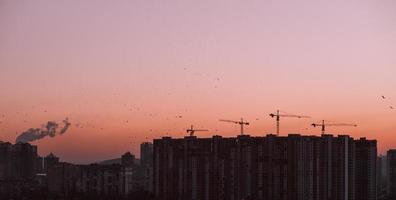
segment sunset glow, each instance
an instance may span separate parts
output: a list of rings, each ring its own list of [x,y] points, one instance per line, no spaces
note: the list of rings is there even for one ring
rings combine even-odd
[[[336,123],[357,123],[358,127],[328,127],[327,132],[333,134],[348,134],[356,138],[364,137],[378,140],[378,152],[383,153],[390,148],[396,148],[396,108],[396,82],[396,2],[391,0],[376,1],[364,0],[307,1],[303,4],[299,1],[175,1],[54,1],[50,0],[24,1],[0,0],[0,140],[14,142],[18,135],[30,128],[37,128],[51,120],[60,122],[67,117],[72,125],[66,134],[31,142],[38,146],[41,156],[52,152],[66,161],[85,163],[116,157],[128,151],[138,155],[140,143],[164,136],[183,137],[187,135],[186,129],[192,126],[210,131],[195,133],[199,137],[210,137],[215,134],[231,137],[239,134],[239,126],[221,122],[218,119],[238,120],[242,117],[251,123],[244,130],[249,135],[258,136],[276,132],[276,122],[269,115],[278,109],[293,114],[307,115],[311,117],[299,119],[287,118],[281,119],[281,135],[292,133],[321,135],[320,128],[314,128],[310,125],[325,120]]]

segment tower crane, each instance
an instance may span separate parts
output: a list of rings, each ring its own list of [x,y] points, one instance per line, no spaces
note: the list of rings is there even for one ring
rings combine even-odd
[[[223,122],[227,122],[232,123],[239,124],[241,128],[241,135],[245,134],[244,133],[244,128],[243,130],[244,125],[249,125],[249,122],[244,121],[242,117],[240,121],[226,120],[224,120],[220,119],[219,121]]]
[[[282,117],[286,117],[303,118],[311,118],[308,116],[297,115],[289,114],[280,114],[280,112],[278,109],[277,111],[274,115],[274,113],[269,114],[269,116],[273,118],[276,117],[276,122],[277,128],[276,132],[278,136],[279,135],[280,123],[280,118]]]
[[[324,121],[323,119],[321,124],[315,124],[317,123],[310,124],[314,127],[318,127],[318,126],[322,127],[322,134],[325,134],[325,127],[330,126],[350,126],[357,127],[357,125],[356,124],[344,123],[325,123],[325,119]]]
[[[186,132],[189,133],[190,137],[195,135],[194,134],[194,133],[200,131],[209,131],[205,129],[195,129],[194,130],[193,125],[191,125],[191,128],[187,129]]]

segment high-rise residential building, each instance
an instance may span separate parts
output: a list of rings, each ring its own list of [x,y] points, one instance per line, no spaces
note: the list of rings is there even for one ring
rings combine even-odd
[[[0,142],[0,180],[8,179],[6,180],[26,179],[33,178],[38,170],[39,166],[37,166],[38,162],[37,147],[28,143],[21,143],[13,144],[6,142]]]
[[[165,137],[154,141],[153,193],[162,200],[177,200],[192,199],[213,200],[268,199],[291,200],[357,200],[361,195],[356,193],[364,188],[367,190],[365,199],[371,199],[376,190],[376,141],[363,139],[357,140],[345,135],[335,137],[331,135],[313,136],[302,136],[298,134],[292,134],[286,137],[280,137],[273,135],[268,135],[264,137],[252,137],[248,135],[241,135],[235,138],[224,138],[220,136],[214,136],[210,138],[199,138],[192,136],[176,139]],[[355,177],[357,173],[366,175],[370,178],[364,179]]]
[[[377,199],[382,199],[386,197],[387,183],[387,175],[386,171],[387,167],[387,157],[383,155],[379,155],[377,158],[377,174],[376,172],[377,178]]]
[[[145,142],[140,145],[140,162],[142,166],[152,166],[153,152],[153,144],[149,142]]]
[[[392,150],[388,150],[387,155],[387,189],[388,199],[396,199],[396,149],[390,149]]]
[[[143,173],[144,179],[143,177],[144,183],[144,190],[148,191],[152,191],[153,189],[153,178],[152,180],[153,174],[153,144],[149,142],[145,142],[140,144],[140,166]]]
[[[36,180],[36,173],[41,170],[39,166],[37,151],[37,147],[26,143],[22,143],[12,144],[8,142],[0,142],[0,199],[17,199],[21,198],[24,192],[28,191],[32,192],[37,190],[42,189],[40,184]]]
[[[376,200],[377,198],[377,145],[375,140],[366,140],[366,138],[361,138],[355,141],[355,149],[356,147],[355,153],[356,158],[355,167],[355,188],[356,194],[355,199],[364,200]]]
[[[330,199],[343,200],[355,200],[355,187],[354,183],[355,179],[355,146],[352,138],[346,135],[339,135],[338,137],[331,139],[333,140],[331,150],[330,155],[331,153],[331,161],[328,167],[331,171],[330,180],[326,180],[332,184],[329,191],[331,195]]]

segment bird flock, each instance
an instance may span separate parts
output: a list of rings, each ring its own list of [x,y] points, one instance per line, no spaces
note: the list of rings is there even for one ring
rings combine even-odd
[[[390,109],[392,110],[396,108],[392,105],[389,105],[388,98],[386,96],[382,95],[381,97],[384,102],[385,100],[387,104],[388,102],[389,108]]]
[[[129,105],[125,103],[123,105],[123,109],[133,113],[134,116],[138,115],[150,118],[158,117],[158,115],[150,112],[145,112],[140,106]],[[73,123],[74,128],[82,129],[86,128],[95,129],[98,131],[104,131],[104,127],[95,123],[95,120],[91,120],[84,122],[77,122]],[[389,98],[384,95],[380,95],[380,98],[383,102],[390,110],[394,110],[396,107],[392,105]],[[181,112],[180,114],[164,116],[164,120],[169,121],[173,119],[180,119],[184,118],[184,115],[189,115],[185,112],[182,116]],[[4,125],[7,120],[7,117],[5,113],[0,114],[0,131],[4,132]],[[62,134],[73,124],[68,122],[68,117],[63,121],[64,127],[60,130],[60,134]],[[24,123],[29,123],[29,120],[27,120],[28,114],[18,111],[14,113],[21,117],[25,117],[20,121]],[[129,126],[133,120],[130,119],[125,119],[123,120],[121,119],[119,120]],[[37,133],[40,137],[44,135],[43,132],[50,130],[43,131],[43,129],[40,129]],[[48,113],[48,109],[43,108],[40,110],[44,113]],[[16,132],[16,135],[26,134],[29,131],[25,131],[21,133]],[[165,135],[170,134],[168,133],[175,130],[167,129]],[[221,80],[220,78],[216,77],[213,79],[217,82]],[[151,128],[147,132],[152,133],[155,131]],[[121,93],[113,93],[114,96],[119,96]],[[27,130],[39,130],[39,129],[30,128]],[[189,110],[185,107],[184,111],[186,112]],[[53,136],[53,134],[46,134],[50,136]],[[256,121],[261,119],[255,118]],[[188,70],[185,67],[184,70]],[[35,106],[31,107],[35,109]],[[31,131],[31,132],[35,134],[35,132]],[[215,87],[217,88],[217,83]]]

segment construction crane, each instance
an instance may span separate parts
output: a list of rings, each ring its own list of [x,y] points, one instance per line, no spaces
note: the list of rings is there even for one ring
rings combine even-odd
[[[280,117],[287,117],[304,118],[311,118],[308,116],[297,115],[289,114],[280,114],[280,112],[278,109],[277,112],[274,114],[272,113],[268,115],[273,118],[276,117],[276,123],[277,127],[276,132],[278,136],[280,132]]]
[[[350,126],[357,127],[357,125],[356,124],[344,123],[325,123],[325,119],[324,121],[323,119],[321,124],[315,124],[317,123],[310,124],[314,127],[318,127],[318,126],[322,127],[322,134],[325,134],[325,127],[330,126]]]
[[[195,135],[194,134],[194,133],[200,131],[207,131],[209,130],[201,129],[195,129],[194,130],[193,125],[191,125],[191,128],[187,129],[186,132],[189,133],[190,137]]]
[[[244,125],[249,125],[249,122],[244,121],[242,117],[240,121],[226,120],[224,120],[220,119],[219,121],[225,122],[236,123],[234,124],[239,124],[241,128],[241,135],[245,134],[244,133],[244,128],[243,130]]]

